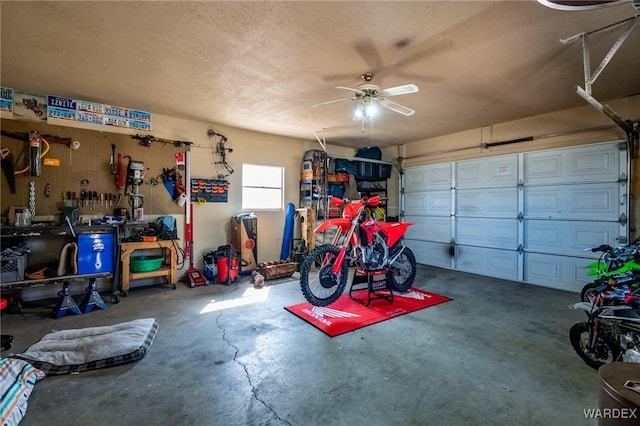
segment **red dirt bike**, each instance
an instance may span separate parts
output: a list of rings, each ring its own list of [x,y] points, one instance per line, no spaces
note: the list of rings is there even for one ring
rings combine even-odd
[[[368,213],[368,208],[376,208],[380,202],[380,196],[372,196],[353,201],[332,197],[330,201],[330,206],[343,206],[342,217],[326,220],[315,229],[316,234],[335,229],[335,234],[330,244],[320,245],[307,255],[300,269],[300,283],[302,291],[307,301],[316,306],[326,306],[337,301],[343,292],[347,283],[349,263],[352,263],[356,268],[368,272],[384,270],[389,284],[393,290],[400,292],[407,291],[413,283],[416,273],[416,261],[413,252],[403,244],[402,238],[406,231],[414,223],[404,222],[379,222]]]

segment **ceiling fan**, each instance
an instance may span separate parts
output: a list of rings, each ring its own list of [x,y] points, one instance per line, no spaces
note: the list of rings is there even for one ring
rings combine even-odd
[[[353,88],[338,86],[335,88],[349,91],[353,93],[351,97],[320,103],[313,106],[316,107],[346,101],[359,101],[356,111],[356,119],[362,119],[372,115],[377,105],[381,106],[388,109],[406,116],[410,116],[414,114],[415,110],[391,101],[386,98],[389,97],[419,92],[419,88],[414,84],[407,84],[384,89],[372,83],[373,73],[367,72],[360,77],[366,82]]]

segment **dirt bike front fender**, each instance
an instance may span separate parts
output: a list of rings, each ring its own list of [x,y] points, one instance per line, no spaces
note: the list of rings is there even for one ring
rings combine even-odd
[[[590,302],[579,302],[568,306],[572,309],[576,309],[583,310],[587,312],[591,312],[593,308],[593,304]]]

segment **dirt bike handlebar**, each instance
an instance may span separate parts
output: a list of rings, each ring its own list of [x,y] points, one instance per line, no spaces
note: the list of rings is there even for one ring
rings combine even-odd
[[[338,207],[348,203],[362,201],[365,205],[373,207],[377,206],[382,199],[378,195],[370,197],[364,197],[359,200],[350,200],[346,198],[341,198],[332,196],[329,201],[330,206]]]
[[[597,247],[584,249],[583,251],[588,252],[586,251],[597,252],[608,252],[612,250],[612,247],[606,244],[604,244]]]

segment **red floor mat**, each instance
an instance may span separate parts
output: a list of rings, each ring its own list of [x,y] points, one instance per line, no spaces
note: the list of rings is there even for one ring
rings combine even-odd
[[[442,303],[452,300],[448,297],[414,288],[412,288],[407,292],[402,293],[394,292],[394,299],[392,303],[384,299],[372,300],[368,307],[352,299],[347,295],[343,295],[335,303],[325,307],[317,307],[307,303],[303,303],[286,307],[284,308],[332,337],[402,315]],[[360,290],[353,295],[366,298],[366,290]]]

